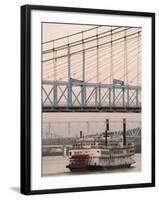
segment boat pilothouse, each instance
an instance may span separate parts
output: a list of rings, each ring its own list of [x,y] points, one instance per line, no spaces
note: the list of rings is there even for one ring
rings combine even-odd
[[[134,144],[132,143],[128,143],[126,140],[126,121],[127,120],[123,119],[123,137],[119,136],[115,136],[114,133],[109,131],[109,120],[106,120],[106,129],[104,133],[97,134],[89,137],[84,137],[82,131],[80,131],[80,136],[73,145],[71,149],[69,151],[69,163],[66,167],[70,169],[71,172],[78,171],[93,170],[107,168],[112,168],[129,167],[133,164],[135,163],[133,156],[135,153]]]

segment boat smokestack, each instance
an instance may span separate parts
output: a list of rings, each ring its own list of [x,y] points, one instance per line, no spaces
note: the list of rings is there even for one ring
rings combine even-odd
[[[80,138],[84,137],[83,136],[83,134],[81,130],[80,132]]]
[[[105,137],[105,144],[107,147],[108,142],[108,138],[109,124],[109,119],[106,119],[106,124]]]
[[[127,145],[126,144],[126,119],[124,117],[123,122],[123,146]]]
[[[106,119],[106,130],[109,131],[109,119]]]

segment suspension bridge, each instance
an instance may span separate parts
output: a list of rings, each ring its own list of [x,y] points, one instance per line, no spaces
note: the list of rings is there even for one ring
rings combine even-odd
[[[141,38],[142,30],[138,27],[124,27],[102,26],[92,26],[88,28],[72,34],[51,40],[42,42],[42,112],[67,111],[74,112],[74,111],[117,112],[141,112]]]
[[[93,135],[102,133],[105,129],[105,121],[64,121],[58,122],[55,121],[51,122],[43,122],[43,136],[42,138],[46,140],[55,139],[64,139],[64,137],[63,133],[65,133],[65,137],[67,141],[68,138],[74,138],[79,137],[79,134],[81,130],[82,130],[85,136],[85,137]],[[127,137],[140,138],[141,136],[141,122],[139,121],[127,121]],[[121,121],[110,121],[110,126],[111,130],[115,136],[119,136],[123,134],[123,130],[122,123]]]

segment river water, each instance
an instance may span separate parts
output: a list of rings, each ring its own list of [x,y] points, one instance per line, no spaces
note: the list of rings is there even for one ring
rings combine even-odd
[[[69,171],[70,170],[66,168],[66,164],[67,165],[69,161],[68,162],[68,157],[58,156],[46,156],[42,157],[42,176],[46,176],[61,175],[66,175],[83,174],[100,173],[107,173],[130,172],[134,172],[141,171],[141,154],[135,154],[134,159],[137,162],[129,168],[112,169],[110,170],[105,169],[104,171],[82,172],[73,173]]]

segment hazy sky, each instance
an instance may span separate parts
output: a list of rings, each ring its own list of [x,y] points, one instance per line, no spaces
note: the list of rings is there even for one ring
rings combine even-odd
[[[97,132],[103,132],[105,129],[105,119],[109,119],[110,123],[110,129],[111,131],[118,130],[122,130],[122,122],[123,118],[126,118],[127,122],[127,129],[137,128],[135,127],[141,126],[141,114],[137,113],[130,114],[126,113],[43,113],[43,121],[44,119],[43,127],[44,133],[48,132],[50,126],[50,132],[57,135],[62,136],[78,136],[81,129],[85,134],[93,134]],[[67,122],[70,122],[70,126],[69,128],[69,123]]]
[[[82,25],[78,25],[70,24],[72,25],[66,24],[49,23],[43,23],[43,42],[50,41],[48,40],[52,40],[65,36],[67,36],[74,33],[89,29],[95,26]]]
[[[139,121],[141,120],[140,115],[141,117],[140,113],[122,113],[98,113],[100,112],[94,113],[80,113],[75,113],[69,112],[71,113],[43,113],[44,118],[44,122],[46,120],[47,122],[58,121],[62,122],[65,121],[103,121],[108,118],[109,119],[113,121],[113,120],[118,121],[122,121],[123,118],[125,118],[129,121]]]

